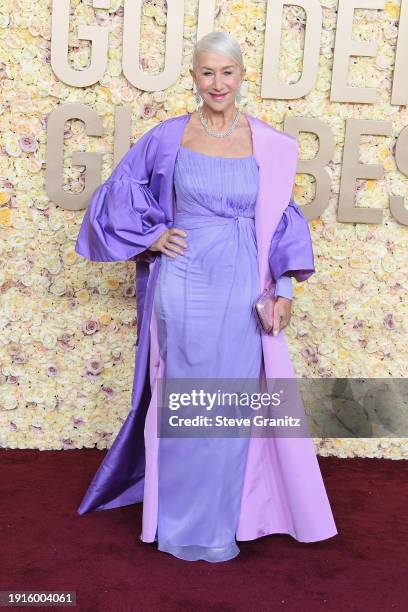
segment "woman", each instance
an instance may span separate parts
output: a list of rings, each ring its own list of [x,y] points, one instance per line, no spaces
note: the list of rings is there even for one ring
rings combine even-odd
[[[281,331],[289,324],[291,309],[291,276],[302,282],[314,272],[313,255],[307,221],[290,196],[296,169],[297,147],[296,140],[237,110],[235,103],[245,71],[239,46],[229,34],[214,32],[202,38],[196,45],[191,73],[196,86],[196,100],[204,102],[197,112],[167,120],[143,136],[125,156],[106,183],[99,187],[90,201],[76,245],[76,252],[94,261],[137,260],[138,349],[132,398],[132,409],[81,503],[79,513],[121,506],[143,500],[142,542],[158,541],[158,549],[185,560],[225,561],[240,554],[235,540],[247,540],[277,532],[288,533],[303,542],[329,538],[337,532],[310,438],[196,437],[159,437],[157,428],[158,382],[182,379],[257,379],[295,376]],[[273,337],[261,331],[251,305],[271,282],[276,284]]]

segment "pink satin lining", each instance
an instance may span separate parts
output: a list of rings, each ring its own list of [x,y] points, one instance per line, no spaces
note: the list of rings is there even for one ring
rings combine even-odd
[[[291,515],[285,499],[285,490],[280,473],[274,440],[266,438],[250,438],[248,456],[242,493],[241,508],[236,534],[236,540],[252,540],[271,533],[287,533],[296,538],[295,528],[285,518]],[[157,378],[163,375],[164,363],[159,353],[156,316],[153,307],[150,328],[151,343],[150,348],[150,379],[152,396],[148,409],[145,426],[146,469],[145,473],[142,529],[141,540],[145,542],[153,542],[156,536],[158,508],[158,458],[159,440],[157,436]]]
[[[164,369],[164,363],[160,356],[158,344],[157,323],[154,307],[153,306],[152,311],[150,327],[150,382],[152,391],[152,395],[146,416],[144,433],[146,462],[144,484],[143,512],[141,540],[145,542],[153,542],[155,538],[157,526],[158,502],[158,459],[159,439],[157,436],[157,386],[156,382],[157,378],[163,375]]]

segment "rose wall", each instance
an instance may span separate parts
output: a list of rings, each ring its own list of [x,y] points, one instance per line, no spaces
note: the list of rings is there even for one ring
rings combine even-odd
[[[74,246],[84,212],[66,211],[48,198],[45,188],[47,117],[56,106],[76,101],[90,106],[103,118],[104,137],[87,137],[83,123],[75,119],[65,124],[63,188],[77,194],[83,189],[84,172],[69,163],[73,151],[104,152],[103,181],[112,172],[115,105],[132,108],[132,142],[160,121],[195,109],[189,69],[197,27],[197,1],[185,1],[183,72],[175,85],[164,91],[146,92],[133,87],[121,73],[123,2],[111,0],[110,10],[94,9],[91,2],[72,1],[69,38],[71,67],[82,70],[90,59],[90,43],[76,38],[79,24],[101,24],[109,28],[109,55],[105,77],[92,87],[71,87],[56,79],[50,64],[52,0],[0,0],[0,147],[0,310],[0,445],[11,448],[65,449],[96,446],[101,449],[109,447],[130,408],[136,341],[135,263],[94,263],[75,255]],[[407,107],[390,104],[390,93],[400,5],[397,1],[386,2],[384,11],[356,10],[353,28],[354,35],[379,41],[376,58],[359,58],[350,65],[349,85],[378,87],[379,94],[375,104],[330,103],[330,88],[337,1],[322,0],[324,17],[318,82],[308,96],[293,100],[262,99],[260,92],[266,1],[218,1],[214,28],[228,31],[238,39],[245,55],[247,95],[241,108],[281,130],[286,115],[322,118],[336,135],[335,155],[328,167],[331,178],[331,201],[321,217],[310,222],[317,272],[306,283],[294,284],[293,314],[286,335],[295,370],[299,377],[386,378],[407,378],[408,348],[407,264],[408,230],[390,215],[387,194],[407,194],[408,179],[396,167],[393,151],[395,138],[408,123]],[[345,124],[347,118],[384,119],[393,122],[392,138],[365,137],[361,146],[361,162],[384,164],[384,180],[358,180],[356,199],[361,205],[384,208],[383,224],[339,223],[336,218]],[[319,455],[407,458],[408,443],[403,438],[314,439]],[[152,73],[162,71],[166,10],[162,1],[144,3],[141,54],[144,68]],[[302,67],[303,10],[289,5],[284,10],[280,65],[281,81],[298,80]],[[311,175],[297,174],[294,196],[300,206],[313,200],[315,187]],[[300,159],[314,157],[319,143],[310,133],[300,136]]]

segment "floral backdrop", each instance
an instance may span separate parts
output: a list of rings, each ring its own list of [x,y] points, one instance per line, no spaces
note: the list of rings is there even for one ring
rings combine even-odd
[[[58,81],[50,66],[51,0],[0,0],[0,144],[1,148],[0,197],[0,445],[11,448],[65,449],[96,446],[101,449],[109,447],[130,409],[136,341],[135,267],[134,263],[92,263],[75,254],[74,245],[84,213],[67,211],[50,201],[45,192],[47,115],[59,104],[82,101],[103,116],[105,137],[86,137],[83,123],[72,120],[65,125],[64,188],[77,194],[83,189],[84,177],[80,167],[70,167],[70,155],[75,150],[104,152],[103,181],[110,175],[113,158],[114,105],[132,107],[132,141],[161,120],[196,109],[189,72],[197,24],[197,1],[185,1],[183,73],[175,85],[163,92],[143,92],[130,85],[121,72],[123,1],[111,0],[110,10],[94,9],[91,1],[71,0],[70,41],[70,65],[81,71],[90,61],[90,42],[77,39],[78,25],[97,23],[109,27],[109,60],[104,78],[92,87],[75,88]],[[350,67],[349,84],[378,87],[378,101],[374,104],[331,103],[329,99],[337,10],[336,0],[321,0],[324,14],[319,75],[315,88],[304,98],[291,101],[261,99],[260,91],[266,0],[217,1],[215,29],[230,31],[242,46],[247,73],[247,93],[243,109],[281,130],[286,115],[320,117],[335,133],[337,151],[329,167],[332,182],[331,203],[319,219],[310,222],[317,272],[308,282],[295,285],[292,321],[285,334],[298,377],[406,377],[408,372],[407,227],[395,221],[388,210],[388,193],[407,194],[407,178],[397,170],[393,154],[395,138],[408,123],[407,108],[390,104],[392,76],[400,6],[397,0],[386,2],[385,11],[355,10],[353,35],[380,42],[376,58],[360,57]],[[392,120],[393,136],[378,143],[374,137],[362,137],[361,162],[384,164],[384,181],[358,180],[357,201],[385,208],[383,225],[336,223],[336,216],[345,122],[348,117]],[[407,440],[394,438],[314,440],[320,455],[408,458]],[[162,71],[166,8],[165,0],[144,1],[141,57],[144,68],[153,73]],[[280,79],[295,82],[301,74],[304,13],[299,7],[285,6],[280,67]],[[315,195],[311,176],[297,174],[295,198],[300,205],[309,203]],[[314,157],[317,140],[310,134],[300,135],[300,158]]]

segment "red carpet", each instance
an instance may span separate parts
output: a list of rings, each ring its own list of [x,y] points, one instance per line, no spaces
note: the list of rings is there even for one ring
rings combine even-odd
[[[390,460],[318,458],[340,535],[323,542],[302,545],[287,535],[266,536],[256,541],[238,543],[242,554],[230,561],[213,565],[204,561],[186,562],[158,551],[155,544],[144,544],[140,540],[142,504],[79,516],[76,509],[105,452],[87,449],[58,451],[0,450],[1,484],[1,533],[2,565],[0,590],[76,590],[78,611],[151,611],[155,610],[208,611],[335,611],[382,612],[407,609],[407,550],[408,534],[406,507],[408,489],[407,462]],[[71,609],[37,607],[38,610]]]

